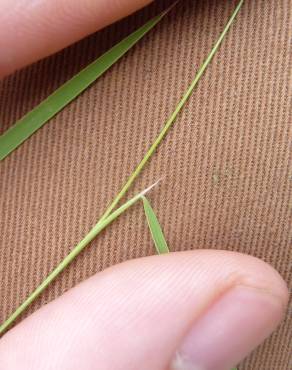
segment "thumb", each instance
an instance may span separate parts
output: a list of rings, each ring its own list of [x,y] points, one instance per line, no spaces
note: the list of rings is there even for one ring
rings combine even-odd
[[[5,335],[0,342],[0,369],[5,370],[47,370],[51,369],[74,370],[163,370],[167,369],[184,370],[229,370],[248,354],[274,330],[282,318],[287,301],[287,288],[278,273],[265,263],[255,258],[236,253],[219,251],[196,251],[149,257],[131,261],[110,268],[98,274],[71,290],[55,301],[42,308]]]

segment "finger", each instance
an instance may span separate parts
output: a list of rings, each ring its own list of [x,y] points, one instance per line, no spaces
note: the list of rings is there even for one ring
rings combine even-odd
[[[22,67],[51,54],[113,22],[118,19],[123,17],[151,2],[151,0],[39,0],[1,0],[0,5],[0,77],[8,74]]]
[[[228,370],[244,357],[273,331],[281,320],[287,301],[287,289],[281,277],[271,267],[257,259],[236,253],[213,251],[196,251],[144,258],[124,263],[106,270],[96,275],[65,294],[54,302],[42,308],[4,336],[0,343],[0,369],[45,370],[57,369],[68,370],[104,370],[164,370],[172,364],[172,369],[181,370],[197,369],[212,370]]]

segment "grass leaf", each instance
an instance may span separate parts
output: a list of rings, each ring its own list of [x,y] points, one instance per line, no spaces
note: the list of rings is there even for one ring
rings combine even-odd
[[[143,204],[145,213],[154,243],[158,254],[162,254],[169,253],[169,249],[162,230],[158,220],[149,202],[145,196],[142,196]]]
[[[141,39],[145,35],[157,24],[170,9],[170,8],[164,12],[148,21],[148,22],[117,44],[104,54],[64,84],[32,110],[19,120],[0,137],[0,160],[2,160],[27,139],[80,94],[97,79],[101,76]]]
[[[202,65],[199,69],[194,79],[178,104],[174,111],[170,117],[166,122],[163,128],[141,161],[130,176],[120,191],[106,210],[104,214],[102,215],[101,220],[105,219],[112,211],[117,205],[122,198],[126,193],[130,187],[137,177],[141,172],[154,153],[161,142],[167,134],[174,123],[178,115],[188,100],[191,94],[197,85],[203,74],[212,60],[215,54],[218,50],[226,35],[234,21],[243,4],[244,0],[240,0],[240,1],[229,20],[220,36],[214,45],[210,53]]]

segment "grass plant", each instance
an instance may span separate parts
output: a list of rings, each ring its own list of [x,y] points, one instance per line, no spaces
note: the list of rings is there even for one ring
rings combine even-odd
[[[168,253],[169,249],[155,213],[145,195],[155,184],[133,197],[118,208],[116,208],[142,170],[152,157],[156,150],[175,122],[178,115],[186,103],[218,50],[235,19],[243,4],[244,0],[240,0],[224,29],[206,59],[201,66],[190,85],[153,143],[149,148],[145,155],[129,177],[96,224],[89,232],[72,250],[64,259],[44,280],[36,289],[12,314],[0,327],[0,335],[4,333],[10,326],[47,287],[81,252],[97,235],[128,209],[139,201],[143,202],[144,210],[156,249],[159,254]],[[39,128],[68,104],[128,51],[140,39],[156,25],[169,10],[168,9],[147,23],[111,49],[69,81],[18,122],[9,130],[0,137],[0,160],[3,159]]]

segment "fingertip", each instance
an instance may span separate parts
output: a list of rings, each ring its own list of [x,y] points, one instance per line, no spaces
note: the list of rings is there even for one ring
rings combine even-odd
[[[226,370],[234,367],[271,334],[277,327],[283,318],[288,300],[288,290],[285,282],[275,269],[263,261],[253,257],[237,253],[223,252],[218,252],[218,260],[220,255],[225,254],[226,264],[235,262],[239,265],[244,264],[245,270],[230,277],[233,282],[228,288],[212,302],[191,326],[187,334],[178,349],[171,364],[171,370],[203,369],[208,370]]]
[[[18,0],[12,1],[5,0],[0,3],[0,48],[3,52],[0,55],[0,78],[6,76],[14,71],[45,57],[50,55],[117,20],[128,15],[151,2],[153,0],[86,0],[82,1],[52,0],[26,1]]]
[[[289,296],[287,284],[277,270],[267,262],[254,256],[232,251],[220,250],[191,250],[193,251],[174,252],[158,256],[156,255],[140,259],[127,261],[120,265],[119,268],[128,269],[128,264],[134,268],[143,261],[146,269],[149,265],[150,269],[155,271],[154,274],[164,271],[164,268],[173,270],[174,281],[177,277],[177,280],[181,270],[189,271],[192,276],[197,275],[191,272],[204,270],[206,283],[215,277],[225,286],[246,285],[255,289],[262,290],[278,298],[284,308],[287,304]]]

